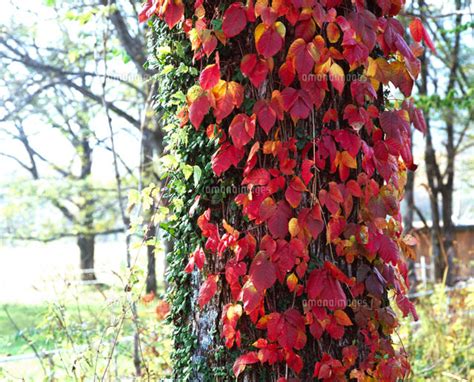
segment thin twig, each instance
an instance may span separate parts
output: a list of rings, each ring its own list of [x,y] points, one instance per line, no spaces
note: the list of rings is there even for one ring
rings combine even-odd
[[[126,231],[126,256],[127,268],[131,271],[131,255],[130,251],[131,235],[129,231],[130,221],[126,213],[126,208],[124,201],[121,178],[118,165],[118,161],[115,143],[113,126],[108,104],[106,100],[108,63],[107,60],[107,46],[110,30],[110,13],[107,18],[106,27],[103,37],[103,50],[104,74],[102,85],[102,101],[105,112],[110,135],[111,147],[117,190],[117,197],[123,224]],[[140,338],[138,324],[138,315],[135,301],[131,301],[131,305],[132,319],[135,324],[136,328],[134,335],[134,344],[133,359],[137,377],[141,375],[141,359],[139,349]],[[103,378],[105,378],[113,353],[112,352],[109,357],[104,373]],[[110,12],[111,0],[107,0],[107,12]],[[112,351],[114,350],[118,339],[118,333],[112,347]]]
[[[45,376],[49,376],[40,353],[36,347],[18,326],[11,316],[6,306],[4,306],[4,310],[10,322],[18,333],[33,351],[40,364]]]

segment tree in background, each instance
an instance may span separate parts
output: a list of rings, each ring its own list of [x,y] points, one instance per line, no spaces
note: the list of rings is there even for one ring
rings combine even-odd
[[[139,175],[128,165],[130,154],[119,152],[120,177],[136,176],[144,185],[157,180],[154,174],[153,159],[162,152],[162,135],[158,119],[153,117],[152,109],[153,101],[152,96],[157,82],[151,77],[153,71],[146,68],[145,38],[142,30],[138,25],[136,6],[133,2],[110,0],[102,0],[98,3],[76,0],[68,3],[67,7],[53,0],[41,10],[52,19],[48,27],[58,38],[45,40],[44,34],[34,31],[42,27],[37,25],[18,24],[17,19],[8,26],[2,27],[0,38],[0,57],[3,67],[2,84],[8,94],[2,94],[2,129],[9,139],[20,136],[19,131],[15,131],[15,124],[21,121],[22,131],[28,136],[19,142],[31,147],[28,127],[33,123],[35,116],[48,126],[65,133],[65,138],[74,146],[75,156],[82,164],[80,181],[91,176],[94,145],[110,152],[113,145],[107,136],[104,109],[110,112],[113,135],[118,135],[123,140],[141,136],[141,155]],[[83,265],[92,268],[93,262],[93,235],[98,231],[88,229],[94,226],[92,215],[102,197],[93,193],[82,207],[78,206],[81,211],[83,225],[89,233],[81,233],[81,253],[89,252],[81,257]],[[147,291],[156,291],[155,248],[151,240],[147,240],[149,261],[147,283]],[[47,165],[63,178],[72,179],[71,172],[61,173],[62,164],[49,163],[33,153],[33,159]],[[15,153],[3,152],[15,162],[22,162],[31,174],[31,158],[26,163]],[[154,235],[155,226],[151,226],[145,234],[146,238]],[[107,50],[104,55],[104,39],[107,31]],[[70,122],[71,110],[78,111]],[[105,19],[110,21],[111,28],[106,29]],[[104,64],[107,59],[108,73],[104,72]],[[49,158],[48,153],[41,153],[43,159]],[[67,123],[75,125],[72,133]],[[19,8],[18,14],[30,11]],[[62,214],[67,213],[67,209],[62,205]],[[76,196],[84,197],[88,190]],[[49,115],[61,120],[52,121]],[[105,82],[107,89],[101,89]],[[131,138],[126,138],[127,130]],[[73,218],[69,212],[68,219]]]
[[[21,150],[14,144],[0,155],[14,161],[29,173],[31,182],[20,176],[17,181],[9,183],[6,196],[10,201],[3,209],[5,230],[4,235],[15,240],[37,240],[46,242],[66,237],[75,237],[79,248],[81,276],[85,280],[95,280],[94,267],[95,236],[123,232],[122,228],[117,226],[118,211],[114,202],[115,187],[111,184],[101,184],[92,178],[95,153],[105,142],[96,136],[90,118],[91,111],[98,108],[85,101],[75,102],[71,95],[67,96],[68,89],[51,89],[47,93],[47,99],[39,99],[25,106],[20,113],[16,113],[13,120],[3,123],[2,133],[9,142],[19,142]],[[69,158],[61,158],[51,154],[55,147],[47,147],[40,135],[45,133],[36,127],[39,125],[54,129],[64,140],[60,153],[67,154]],[[55,208],[63,217],[58,219],[57,215],[50,212],[51,207]],[[10,89],[14,95],[19,89]]]
[[[453,198],[456,188],[455,175],[462,165],[460,160],[465,152],[473,146],[472,124],[473,112],[472,48],[463,42],[463,35],[472,32],[472,22],[469,17],[470,1],[455,0],[450,9],[445,6],[429,5],[423,0],[419,0],[413,4],[408,13],[420,17],[433,33],[437,47],[437,55],[425,51],[421,58],[421,79],[418,84],[419,102],[425,111],[427,130],[426,134],[425,159],[427,183],[431,209],[431,230],[432,253],[437,279],[441,280],[446,272],[446,283],[451,286],[455,280],[455,264],[456,254]],[[423,220],[427,221],[426,217],[421,216]],[[418,34],[417,39],[423,38]]]
[[[410,123],[424,132],[423,114],[411,102],[390,98],[384,86],[390,83],[408,98],[421,67],[417,56],[423,51],[418,43],[411,49],[403,38],[404,29],[394,16],[400,12],[400,1],[355,2],[336,0],[316,2],[261,2],[255,3],[156,1],[149,0],[140,15],[145,20],[155,14],[173,29],[166,42],[172,48],[158,64],[162,73],[176,75],[179,67],[192,65],[180,49],[188,47],[174,27],[184,18],[183,27],[200,71],[199,77],[187,69],[188,76],[175,85],[159,89],[158,99],[173,98],[183,101],[183,89],[186,93],[185,106],[179,113],[181,128],[169,133],[170,152],[176,156],[176,168],[193,169],[194,185],[186,181],[186,171],[169,173],[169,193],[179,200],[176,219],[167,226],[176,243],[170,261],[172,315],[175,325],[175,368],[178,379],[206,381],[244,374],[247,381],[266,380],[317,379],[326,381],[346,379],[396,381],[410,373],[406,354],[394,346],[391,336],[398,324],[390,304],[389,290],[405,316],[411,313],[416,319],[416,310],[407,298],[407,270],[402,255],[413,253],[403,235],[399,204],[403,194],[407,168],[415,169],[411,153]],[[427,46],[434,47],[422,25],[415,19],[411,33],[417,41],[420,32]],[[159,21],[154,21],[154,42],[159,41],[163,30]],[[177,105],[163,101],[159,105],[173,111]],[[191,217],[199,210],[197,221]],[[177,124],[169,114],[168,120]]]

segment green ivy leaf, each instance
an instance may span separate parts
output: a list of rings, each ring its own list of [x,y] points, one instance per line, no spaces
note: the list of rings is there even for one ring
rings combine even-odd
[[[195,187],[197,187],[201,178],[202,174],[202,171],[200,167],[198,166],[194,166],[193,169],[193,175],[194,183]]]

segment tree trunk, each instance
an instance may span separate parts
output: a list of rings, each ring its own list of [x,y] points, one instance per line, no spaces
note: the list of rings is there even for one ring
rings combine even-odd
[[[80,254],[80,262],[81,278],[83,281],[87,281],[96,280],[96,277],[94,269],[94,263],[95,241],[95,235],[82,235],[82,234],[77,237],[77,245],[79,246]]]
[[[442,181],[439,166],[437,162],[435,150],[433,142],[430,119],[428,114],[426,118],[426,124],[427,128],[425,144],[425,158],[426,174],[428,182],[428,189],[430,204],[432,225],[430,230],[431,242],[431,260],[435,270],[435,280],[441,280],[443,276],[445,267],[446,267],[443,255],[442,240],[443,234],[441,226],[441,218],[439,208],[439,192]],[[428,96],[428,62],[426,58],[426,52],[421,56],[421,78],[419,92],[421,96]],[[424,2],[420,0],[420,7]]]
[[[381,84],[375,90],[365,76],[364,63],[381,58],[384,66],[399,48],[385,49],[376,45],[377,17],[387,17],[390,7],[384,11],[373,1],[356,3],[334,0],[315,4],[314,15],[320,25],[295,24],[306,17],[293,14],[301,10],[260,10],[262,23],[239,3],[206,0],[196,11],[200,33],[207,20],[214,20],[228,35],[224,46],[218,43],[219,55],[195,52],[203,57],[199,82],[188,94],[188,115],[195,129],[189,126],[179,154],[185,164],[214,171],[205,180],[209,186],[246,185],[246,190],[212,192],[212,188],[194,189],[174,173],[184,207],[171,232],[176,242],[170,261],[172,316],[175,326],[175,378],[196,381],[226,381],[242,373],[244,381],[309,381],[316,377],[324,381],[357,379],[362,380],[396,381],[407,377],[409,367],[406,354],[393,348],[390,336],[398,325],[389,300],[389,289],[395,289],[396,300],[405,317],[410,312],[416,319],[416,311],[406,297],[406,267],[402,254],[399,206],[406,167],[415,168],[408,152],[412,140],[406,134],[408,113],[385,105],[386,94]],[[359,33],[374,37],[372,46],[356,48],[357,54],[368,55],[360,62],[349,62],[354,51],[347,52],[344,43],[356,44],[355,31],[340,32],[351,28],[347,20],[338,21],[337,15],[348,18]],[[214,156],[206,155],[203,128],[209,136],[220,128],[225,132],[209,143]],[[256,122],[254,104],[267,108],[275,107],[273,124],[265,125],[272,117],[271,110]],[[188,224],[197,198],[201,216]],[[326,30],[326,16],[339,22],[331,32]],[[307,73],[324,73],[324,80],[300,75],[309,66]],[[284,73],[294,62],[297,70],[287,82]],[[391,41],[398,28],[393,26],[385,38]],[[264,72],[264,80],[256,87],[253,80]],[[323,47],[335,48],[326,56],[320,56]],[[241,60],[245,54],[253,54],[256,48],[260,55]],[[187,3],[186,16],[195,10]],[[189,20],[185,26],[191,31],[193,21]],[[192,46],[200,45],[197,36]]]
[[[415,199],[414,195],[415,183],[415,173],[412,171],[408,171],[407,176],[407,182],[406,184],[404,200],[406,207],[405,213],[403,217],[404,227],[404,234],[413,234],[413,225],[415,209]],[[415,260],[410,258],[408,261],[408,268],[409,272],[408,274],[410,286],[410,293],[416,292],[417,282]]]
[[[456,254],[454,239],[455,231],[452,219],[453,210],[452,206],[453,198],[453,187],[447,187],[442,191],[443,209],[442,213],[443,215],[443,224],[444,222],[443,231],[444,234],[443,239],[443,255],[445,268],[443,270],[443,277],[446,272],[446,284],[451,287],[455,281],[455,267],[454,261]]]
[[[429,118],[426,122],[427,129],[425,153],[426,167],[429,190],[433,224],[431,233],[432,249],[432,259],[434,263],[436,279],[440,282],[446,274],[446,283],[451,286],[454,282],[455,268],[454,270],[454,261],[456,253],[454,242],[454,225],[452,219],[455,170],[455,161],[457,153],[455,139],[455,117],[453,107],[448,105],[446,110],[441,110],[446,127],[442,130],[446,132],[446,167],[442,171],[435,152]],[[446,62],[449,73],[449,79],[446,89],[446,94],[456,93],[461,50],[462,0],[455,0],[455,9],[457,13],[455,19],[453,42],[446,38],[445,31],[441,30],[441,37],[445,44],[444,48],[448,52]],[[422,59],[420,95],[428,97],[428,63],[424,54]],[[418,0],[419,9],[427,5],[424,0]]]
[[[445,175],[446,179],[441,190],[442,201],[443,229],[444,233],[443,244],[445,253],[446,277],[446,284],[450,286],[454,284],[454,278],[455,272],[454,265],[454,261],[456,253],[454,242],[454,226],[452,218],[453,214],[453,196],[454,190],[455,168],[456,151],[455,146],[455,120],[454,109],[447,110],[445,119],[447,140],[446,145],[447,161]],[[459,13],[455,18],[456,31],[451,53],[450,72],[447,90],[448,94],[456,90],[456,82],[460,56],[460,46],[462,17]],[[456,11],[460,12],[462,7],[462,0],[455,0]]]
[[[155,181],[156,175],[153,168],[154,162],[154,155],[160,156],[163,150],[163,135],[157,118],[151,110],[151,103],[147,102],[145,111],[146,115],[143,122],[141,147],[142,153],[140,172],[142,187],[146,187],[150,183]],[[156,259],[155,251],[156,247],[153,240],[158,233],[159,227],[152,225],[148,230],[145,237],[147,244],[147,264],[146,287],[147,294],[152,292],[156,294],[157,290]],[[149,91],[152,95],[156,86],[151,85]],[[162,258],[166,258],[166,252]],[[151,209],[153,214],[154,208]],[[149,98],[151,99],[151,94]]]
[[[146,287],[146,293],[150,293],[153,292],[156,296],[157,289],[156,266],[156,259],[155,252],[156,246],[151,244],[147,244],[147,264]],[[148,230],[145,240],[151,240],[155,237],[156,233],[156,229],[153,224]]]

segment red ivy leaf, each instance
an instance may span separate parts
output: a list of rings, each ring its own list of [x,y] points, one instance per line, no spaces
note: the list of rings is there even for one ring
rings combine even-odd
[[[354,365],[358,357],[358,351],[357,346],[353,345],[345,347],[344,347],[342,351],[343,357],[343,361],[345,367]]]
[[[307,340],[306,336],[305,321],[303,316],[295,309],[289,309],[283,314],[284,322],[285,320],[284,329],[282,335],[279,339],[279,343],[284,347],[289,348],[293,348],[298,350],[302,349],[305,345]]]
[[[415,321],[418,321],[419,318],[417,314],[415,306],[413,304],[407,297],[400,293],[401,294],[397,294],[396,299],[397,304],[400,309],[402,312],[404,317],[405,317],[410,313],[411,313]]]
[[[327,226],[328,240],[328,242],[332,242],[335,240],[343,233],[346,226],[346,220],[340,216],[336,216],[331,218]]]
[[[255,117],[250,117],[245,114],[237,114],[233,119],[229,127],[229,133],[235,146],[239,149],[241,149],[254,138],[255,132]]]
[[[254,313],[260,305],[263,299],[263,293],[259,292],[249,279],[245,284],[242,289],[242,300],[244,305],[244,309],[247,314],[250,315]]]
[[[298,216],[298,221],[300,225],[310,233],[313,239],[317,239],[317,238],[322,231],[324,226],[322,219],[321,212],[319,205],[315,203],[315,206],[311,209],[307,208],[301,210]]]
[[[273,26],[268,26],[262,23],[258,25],[255,31],[255,36],[256,46],[258,53],[262,55],[266,58],[270,58],[280,51],[283,46],[285,31],[284,25],[280,22],[276,22]]]
[[[345,75],[343,70],[338,64],[334,63],[333,63],[330,68],[329,72],[330,80],[333,86],[339,93],[341,95],[343,91],[345,82]]]
[[[310,73],[312,71],[316,61],[320,58],[316,48],[312,42],[306,43],[302,38],[298,38],[293,42],[289,48],[288,53],[288,60],[294,60],[296,71],[301,75]]]
[[[417,17],[415,17],[411,22],[409,25],[410,32],[414,40],[419,43],[420,43],[423,39],[426,44],[432,51],[436,53],[436,49],[431,38],[423,25],[421,20]]]
[[[257,117],[258,122],[267,135],[271,129],[274,125],[277,117],[276,113],[270,105],[268,101],[264,100],[260,100],[256,102],[253,110]]]
[[[365,9],[352,12],[348,15],[348,20],[351,26],[368,49],[368,50],[372,51],[375,45],[376,41],[377,19],[373,13],[366,9]]]
[[[219,82],[220,78],[220,67],[219,56],[217,52],[216,57],[216,63],[208,66],[202,71],[200,75],[199,80],[201,86],[204,90],[208,90],[214,87]]]
[[[289,112],[292,118],[296,120],[299,119],[304,119],[308,118],[312,108],[312,103],[311,99],[309,95],[306,91],[302,89],[298,90],[290,87],[283,89],[282,95],[283,99],[283,103],[285,111]]]
[[[372,253],[378,252],[381,258],[387,263],[391,263],[395,266],[398,262],[399,256],[399,249],[397,243],[384,234],[375,234],[371,239],[367,247]]]
[[[203,32],[202,41],[202,48],[207,57],[208,57],[213,53],[217,46],[217,38],[208,31],[206,31],[206,33]]]
[[[275,239],[280,238],[284,238],[288,233],[288,223],[291,217],[291,209],[286,201],[281,200],[277,204],[275,209],[272,215],[268,220],[268,227],[272,235]]]
[[[267,135],[275,123],[277,119],[282,120],[283,118],[283,100],[281,94],[278,90],[272,91],[272,96],[271,100],[258,100],[255,104],[253,110],[257,117],[258,122]]]
[[[257,88],[263,83],[267,76],[269,71],[268,64],[265,60],[258,58],[256,54],[246,54],[242,59],[240,66],[243,75],[249,78],[252,85]]]
[[[152,0],[147,0],[147,1],[143,6],[138,16],[139,22],[140,23],[147,21],[152,15],[156,10],[157,3]]]
[[[219,277],[218,275],[209,275],[207,279],[201,286],[199,293],[198,302],[202,310],[203,306],[207,304],[215,294],[217,290],[217,284]]]
[[[287,363],[289,368],[290,368],[297,374],[299,374],[303,368],[304,364],[302,358],[297,354],[291,351],[289,351],[286,356],[286,363]],[[283,378],[283,382],[287,380],[283,377],[279,379],[279,381]]]
[[[200,127],[205,116],[209,111],[210,107],[210,103],[207,95],[203,94],[192,103],[189,108],[189,119],[196,130]]]
[[[315,363],[315,367],[314,371],[313,376],[319,379],[324,381],[337,380],[344,380],[344,374],[345,370],[342,365],[340,361],[333,358],[328,354],[324,352],[322,359]]]
[[[233,366],[233,371],[236,378],[244,371],[247,365],[252,364],[259,362],[259,360],[257,352],[252,351],[254,352],[249,352],[239,357],[238,357]]]
[[[244,90],[242,85],[236,82],[232,81],[228,82],[220,80],[216,86],[212,88],[212,94],[215,100],[214,113],[215,118],[216,116],[216,123],[221,121],[228,116],[229,116],[235,107],[240,107],[243,101],[244,94]]]
[[[353,324],[351,320],[347,314],[342,310],[336,310],[334,313],[334,317],[338,325],[345,326],[352,326]]]
[[[247,20],[246,11],[244,5],[236,2],[230,5],[225,12],[223,17],[222,30],[227,38],[233,37],[237,35],[244,30],[247,24]]]
[[[314,175],[312,171],[314,167],[314,161],[308,159],[304,159],[302,163],[302,178],[305,185],[307,186],[311,180]]]
[[[417,108],[416,107],[413,113],[413,117],[411,120],[415,128],[424,134],[426,134],[427,128],[426,122],[424,116],[423,111]]]
[[[309,299],[314,299],[318,301],[318,306],[324,306],[331,310],[344,309],[347,305],[347,299],[339,281],[335,279],[327,269],[321,268],[312,271],[308,279],[307,286],[307,291]]]
[[[419,43],[422,41],[423,37],[423,31],[424,27],[420,18],[416,17],[410,22],[409,26],[410,32],[414,40]]]
[[[197,247],[195,251],[191,254],[189,261],[186,267],[185,268],[185,272],[190,274],[193,270],[195,264],[196,265],[198,269],[202,269],[204,265],[205,261],[205,254],[201,247]]]
[[[323,118],[323,123],[330,123],[331,121],[336,122],[337,122],[338,118],[338,115],[337,110],[336,110],[332,108],[328,110],[327,110],[324,115]]]
[[[327,25],[327,34],[328,38],[331,43],[337,43],[341,35],[340,29],[339,28],[337,24],[333,22],[332,22]]]
[[[380,116],[380,123],[383,130],[389,137],[394,139],[401,144],[402,140],[402,132],[409,134],[409,118],[408,113],[404,110],[399,110],[397,111],[387,111],[383,112]]]
[[[164,19],[170,29],[171,29],[177,24],[184,18],[184,5],[182,0],[171,0],[167,3],[167,7],[162,11],[164,15]]]
[[[227,142],[220,147],[218,151],[214,154],[211,160],[213,172],[218,176],[219,176],[224,172],[228,170],[233,164],[235,168],[242,159],[244,155],[244,151],[234,146]]]
[[[327,269],[334,278],[350,286],[353,286],[355,282],[354,280],[347,277],[337,266],[332,263],[328,261],[325,261],[324,265],[325,269]]]
[[[243,179],[242,185],[246,185],[248,184],[254,186],[264,186],[268,184],[270,180],[270,174],[266,169],[262,168],[258,168],[253,170]]]
[[[269,259],[269,255],[265,252],[260,252],[254,258],[250,267],[249,275],[253,283],[258,291],[262,291],[271,287],[275,283],[276,279],[276,270],[274,265]]]
[[[359,184],[354,180],[349,180],[346,184],[346,189],[350,192],[352,196],[358,197],[362,197],[362,191]]]
[[[294,81],[295,75],[295,69],[294,64],[292,60],[287,60],[279,69],[279,76],[284,86],[289,86]]]
[[[299,177],[294,177],[291,181],[287,188],[285,192],[285,197],[288,202],[293,208],[297,208],[302,198],[302,193],[306,190],[306,186],[305,185]]]
[[[270,197],[266,197],[262,202],[259,208],[259,218],[262,222],[267,220],[275,214],[277,208],[275,203],[273,199]]]
[[[331,322],[327,325],[326,330],[332,339],[339,340],[343,337],[344,333],[344,327],[338,324],[335,320],[331,320]]]

